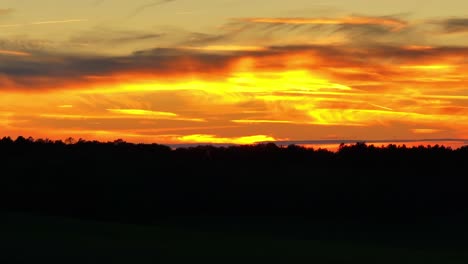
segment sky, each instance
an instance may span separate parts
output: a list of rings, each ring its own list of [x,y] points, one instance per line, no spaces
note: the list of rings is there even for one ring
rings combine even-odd
[[[2,0],[0,4],[0,136],[63,139],[71,137],[103,141],[121,139],[131,142],[172,144],[199,143],[227,143],[248,144],[265,141],[342,140],[391,141],[430,139],[467,139],[468,132],[468,2],[464,0],[394,0],[390,1],[352,0],[291,0],[287,1],[265,0],[90,0],[74,1],[52,0]]]

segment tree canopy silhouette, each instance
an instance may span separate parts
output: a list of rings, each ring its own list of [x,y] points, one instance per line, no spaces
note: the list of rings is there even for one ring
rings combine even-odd
[[[174,149],[161,144],[134,144],[123,141],[103,142],[67,139],[66,142],[19,137],[15,140],[6,137],[0,140],[1,192],[1,210],[13,210],[32,211],[99,219],[136,222],[152,222],[169,217],[200,216],[250,216],[273,217],[281,215],[288,215],[304,219],[399,222],[422,221],[450,221],[467,218],[468,188],[468,146],[457,149],[437,145],[411,147],[392,145],[378,147],[361,143],[346,145],[342,144],[337,152],[320,149],[310,149],[295,145],[280,147],[274,144],[265,144],[219,147],[209,145]]]

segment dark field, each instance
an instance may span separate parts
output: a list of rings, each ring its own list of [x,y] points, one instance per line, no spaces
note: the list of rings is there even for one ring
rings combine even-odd
[[[14,141],[6,139],[0,140],[1,196],[0,202],[2,263],[29,263],[41,261],[68,263],[183,263],[200,259],[222,263],[295,262],[322,263],[467,263],[468,178],[468,147],[455,150],[439,146],[406,148],[392,145],[380,148],[360,143],[343,147],[336,153],[293,146],[279,148],[273,144],[229,147],[204,146],[174,150],[162,145],[136,145],[119,141],[106,143],[81,141],[74,144],[20,138]]]
[[[428,241],[414,237],[410,240],[392,238],[384,241],[385,234],[378,238],[364,238],[354,234],[338,238],[294,238],[279,234],[274,230],[270,233],[267,228],[235,230],[231,228],[213,227],[189,227],[172,224],[162,224],[147,226],[99,222],[21,213],[1,213],[1,242],[2,252],[0,260],[4,263],[139,263],[182,263],[198,260],[210,261],[222,263],[259,263],[275,261],[294,263],[305,261],[321,263],[466,263],[468,256],[465,246],[451,244],[446,241]],[[316,229],[316,235],[323,236],[325,231],[316,226],[308,229]],[[282,230],[286,227],[278,225]]]

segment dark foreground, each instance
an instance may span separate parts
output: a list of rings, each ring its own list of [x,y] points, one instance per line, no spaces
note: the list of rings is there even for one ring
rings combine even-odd
[[[142,225],[109,223],[21,213],[1,213],[0,230],[2,235],[0,239],[1,252],[0,263],[156,263],[187,263],[201,260],[212,263],[384,263],[415,263],[468,263],[468,253],[465,246],[452,244],[455,241],[427,240],[415,237],[409,239],[382,234],[377,237],[366,237],[362,237],[355,233],[343,233],[326,238],[322,237],[326,231],[317,226],[309,229],[315,229],[317,238],[295,238],[286,236],[265,227],[236,230],[230,227],[183,226],[168,223],[148,226]]]
[[[294,146],[280,148],[272,144],[221,148],[207,146],[174,150],[162,145],[134,145],[119,141],[107,143],[81,141],[73,144],[19,138],[15,141],[7,139],[0,140],[1,192],[0,203],[1,263],[31,263],[43,259],[65,263],[131,263],[186,262],[198,257],[223,263],[253,262],[283,260],[290,263],[305,259],[319,263],[467,263],[468,259],[468,191],[468,147],[452,150],[441,146],[409,148],[392,145],[382,148],[359,144],[341,147],[337,153],[320,150],[309,150]]]

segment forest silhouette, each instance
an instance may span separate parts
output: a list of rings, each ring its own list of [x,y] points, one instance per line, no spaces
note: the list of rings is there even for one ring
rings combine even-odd
[[[468,146],[455,149],[438,145],[430,146],[407,147],[403,145],[390,145],[378,147],[360,142],[348,145],[342,144],[336,152],[320,149],[312,149],[294,145],[280,147],[272,143],[223,147],[216,147],[208,145],[173,149],[168,146],[157,144],[134,144],[120,140],[105,142],[78,140],[55,141],[20,137],[14,140],[6,137],[0,140],[1,192],[1,210],[39,213],[125,223],[151,224],[170,219],[187,223],[195,219],[216,219],[220,221],[265,221],[287,217],[305,223],[312,222],[357,223],[373,225],[382,224],[400,229],[417,224],[434,223],[440,225],[464,227],[464,223],[468,218],[468,194],[467,190]]]

